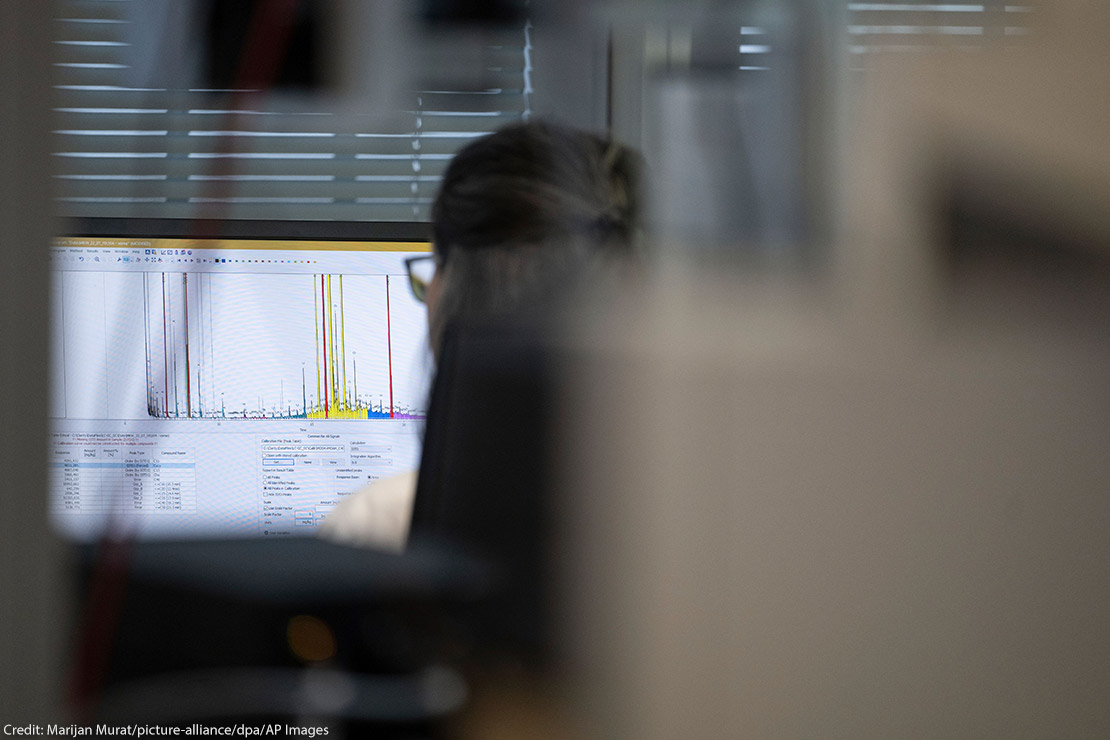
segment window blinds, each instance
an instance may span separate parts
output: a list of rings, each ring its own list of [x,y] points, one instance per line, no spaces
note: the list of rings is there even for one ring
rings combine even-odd
[[[178,86],[161,79],[137,80],[134,68],[135,49],[173,34],[137,21],[139,0],[64,0],[55,28],[56,105],[54,146],[59,211],[66,216],[394,221],[426,220],[429,205],[447,162],[467,141],[529,115],[531,26],[506,30],[478,55],[491,86],[478,90],[434,89],[411,91],[400,114],[401,129],[381,130],[381,117],[347,111],[305,109],[305,99],[253,91],[208,90]]]
[[[905,0],[901,2],[845,2],[847,24],[843,30],[852,69],[862,69],[872,54],[918,52],[943,47],[972,51],[982,49],[985,45],[1014,40],[1027,35],[1030,19],[1035,9],[1030,2],[1021,3],[992,0],[985,2],[931,2],[927,0]],[[760,14],[756,12],[746,14],[751,26],[741,26],[739,30],[739,70],[744,71],[766,71],[775,61],[776,44],[783,42],[780,29],[775,28],[775,13],[770,13],[771,25],[768,29],[759,22]],[[795,6],[795,22],[808,20],[799,16],[807,11]],[[753,9],[766,9],[755,2]]]
[[[506,31],[478,55],[466,55],[468,63],[480,63],[490,84],[482,90],[440,89],[412,90],[401,113],[407,124],[384,131],[378,117],[336,110],[308,110],[285,95],[191,89],[154,74],[135,74],[134,58],[175,38],[173,23],[142,23],[148,0],[61,0],[55,29],[56,123],[54,145],[59,211],[68,216],[394,221],[424,220],[444,168],[455,152],[470,140],[530,114],[531,26]],[[970,50],[1023,35],[1032,5],[988,0],[981,2],[848,2],[846,34],[853,68],[861,68],[872,54],[922,51],[942,44]],[[739,69],[759,73],[773,62],[773,37],[758,23],[740,28],[737,48]],[[187,64],[198,49],[183,49],[173,59]]]
[[[982,2],[932,2],[917,0],[900,2],[848,2],[848,24],[849,48],[856,68],[862,66],[866,57],[877,52],[916,52],[939,46],[954,47],[973,51],[1000,38],[1024,35],[1032,7],[1028,4],[990,0]]]

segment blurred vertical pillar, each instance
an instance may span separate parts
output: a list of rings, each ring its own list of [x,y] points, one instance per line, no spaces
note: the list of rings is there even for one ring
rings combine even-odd
[[[0,723],[59,722],[59,701],[63,600],[59,575],[60,547],[49,530],[46,496],[47,374],[49,284],[47,258],[52,230],[49,141],[53,2],[7,2],[0,4],[0,132],[4,141],[0,149],[0,303],[0,383],[2,418],[0,448],[0,595]]]
[[[610,40],[608,27],[588,11],[588,4],[580,0],[564,3],[547,2],[536,4],[532,14],[535,19],[532,84],[535,91],[532,106],[533,113],[545,119],[602,133],[610,126],[609,73]]]
[[[812,0],[733,0],[724,3],[674,5],[619,16],[625,27],[614,48],[622,55],[640,54],[639,79],[628,73],[626,60],[619,57],[613,67],[621,85],[614,85],[614,121],[625,130],[634,128],[628,119],[639,118],[638,137],[650,167],[648,221],[661,253],[753,267],[783,268],[791,274],[821,257],[836,228],[833,193],[837,187],[844,87],[843,5]],[[630,43],[636,19],[641,32],[639,48]]]

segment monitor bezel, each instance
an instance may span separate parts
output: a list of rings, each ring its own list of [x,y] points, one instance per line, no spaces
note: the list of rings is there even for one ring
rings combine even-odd
[[[66,217],[62,222],[59,237],[131,237],[138,238],[296,240],[329,241],[393,241],[432,242],[432,224],[425,222],[292,220],[230,219],[223,220],[113,217]]]

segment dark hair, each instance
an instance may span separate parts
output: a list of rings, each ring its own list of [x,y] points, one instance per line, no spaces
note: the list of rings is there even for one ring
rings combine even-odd
[[[456,155],[446,171],[431,212],[435,250],[441,261],[441,297],[430,327],[433,348],[437,347],[444,325],[450,321],[515,310],[550,295],[555,286],[574,278],[594,257],[623,255],[631,252],[639,226],[639,155],[629,148],[586,132],[548,123],[532,122],[508,126],[469,144]]]

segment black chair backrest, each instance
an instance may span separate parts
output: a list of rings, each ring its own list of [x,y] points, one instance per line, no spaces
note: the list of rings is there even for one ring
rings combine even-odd
[[[450,328],[445,333],[430,404],[414,509],[411,541],[443,544],[488,564],[493,581],[490,596],[474,616],[475,639],[494,649],[511,651],[526,659],[543,659],[548,639],[548,498],[552,416],[549,353],[536,326],[493,324]]]

